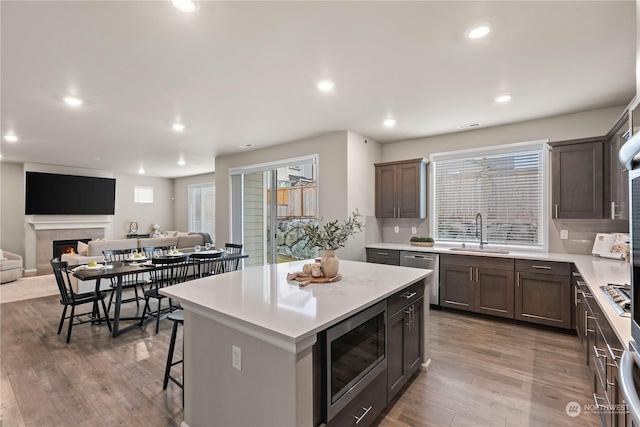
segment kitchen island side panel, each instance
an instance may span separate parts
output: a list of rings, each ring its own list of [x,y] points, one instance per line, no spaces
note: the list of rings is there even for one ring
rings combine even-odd
[[[239,426],[272,426],[276,427],[295,426],[305,427],[313,425],[312,352],[310,348],[294,354],[198,314],[185,308],[184,336],[185,376],[184,381],[185,425],[190,427]],[[232,366],[232,346],[240,347],[241,351],[241,372]]]

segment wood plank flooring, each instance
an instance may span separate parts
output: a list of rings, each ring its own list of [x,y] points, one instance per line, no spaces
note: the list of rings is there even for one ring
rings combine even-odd
[[[57,335],[57,327],[62,308],[54,296],[0,304],[0,426],[179,426],[183,419],[182,391],[170,381],[167,391],[162,391],[162,381],[172,322],[162,320],[159,334],[154,335],[152,324],[111,339],[106,326],[85,324],[74,327],[71,343],[67,346],[64,333]],[[593,414],[582,414],[575,419],[566,416],[565,407],[570,400],[587,405],[590,396],[578,340],[573,336],[459,314],[431,310],[431,369],[418,375],[406,387],[404,393],[375,424],[386,427],[414,426],[599,426],[599,419]],[[176,348],[179,358],[181,346],[181,334]],[[135,311],[135,304],[129,304],[128,313]]]

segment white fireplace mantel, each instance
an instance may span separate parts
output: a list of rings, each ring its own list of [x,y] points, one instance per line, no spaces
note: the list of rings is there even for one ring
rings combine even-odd
[[[32,226],[34,230],[45,230],[68,229],[77,229],[106,228],[110,225],[110,220],[72,220],[68,221],[56,220],[29,220],[28,223]]]

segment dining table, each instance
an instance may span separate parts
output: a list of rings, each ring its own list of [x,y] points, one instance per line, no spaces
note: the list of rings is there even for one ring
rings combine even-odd
[[[102,279],[116,279],[115,293],[114,312],[113,318],[110,319],[112,324],[112,337],[114,338],[127,331],[140,327],[140,322],[143,315],[137,316],[121,317],[122,294],[123,288],[123,278],[127,275],[146,272],[150,273],[161,266],[156,267],[152,260],[160,258],[169,258],[176,256],[188,255],[195,251],[180,251],[179,253],[173,254],[168,254],[158,257],[139,259],[133,258],[129,260],[121,261],[113,261],[92,267],[85,265],[81,265],[69,267],[70,272],[79,280],[95,280],[95,292],[100,294],[100,288]],[[239,260],[248,258],[248,255],[243,253],[229,253],[225,251],[217,251],[200,251],[200,253],[208,253],[223,252],[220,260]],[[121,329],[120,324],[121,319],[123,321],[135,320],[135,322]]]

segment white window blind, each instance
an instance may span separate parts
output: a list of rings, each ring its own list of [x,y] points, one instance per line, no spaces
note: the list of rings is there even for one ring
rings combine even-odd
[[[214,183],[206,183],[204,184],[193,184],[188,186],[188,197],[189,231],[196,232],[208,232],[213,239],[215,239],[215,187]]]
[[[462,242],[480,242],[476,235],[476,216],[479,212],[482,216],[483,239],[490,244],[509,246],[523,246],[542,249],[545,245],[545,236],[544,229],[546,225],[543,214],[546,199],[543,173],[544,169],[544,143],[534,144],[515,144],[497,149],[475,150],[431,156],[434,176],[434,208],[433,219],[435,239],[439,241]]]

